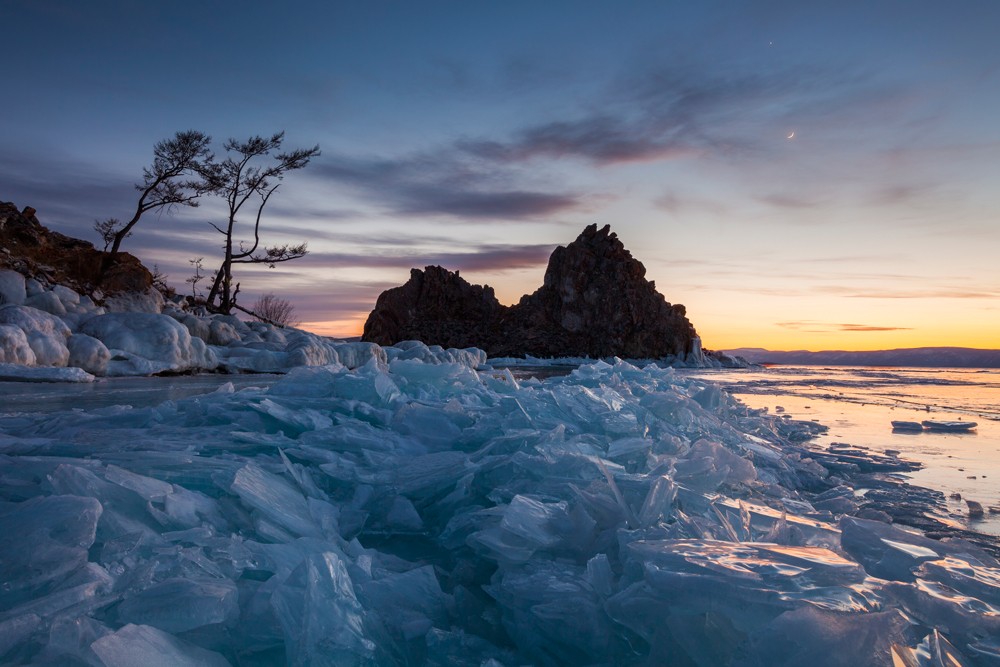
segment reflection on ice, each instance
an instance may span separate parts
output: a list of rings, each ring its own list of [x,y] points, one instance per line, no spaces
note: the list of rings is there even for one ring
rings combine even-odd
[[[849,460],[881,463],[857,450],[822,457],[793,445],[815,432],[815,425],[750,412],[717,388],[667,369],[598,362],[546,381],[517,379],[509,372],[476,374],[477,355],[449,360],[405,358],[405,350],[371,357],[352,371],[341,365],[298,368],[269,388],[223,389],[157,404],[0,416],[0,532],[18,537],[0,543],[0,660],[11,663],[86,664],[424,664],[428,665],[613,664],[762,665],[989,664],[1000,640],[1000,563],[985,549],[959,539],[937,540],[915,531],[860,516],[872,501],[854,490]]]

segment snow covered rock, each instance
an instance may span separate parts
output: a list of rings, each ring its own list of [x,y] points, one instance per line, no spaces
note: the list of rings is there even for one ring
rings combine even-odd
[[[10,270],[0,270],[0,305],[5,304],[21,305],[25,302],[26,296],[25,278],[18,272]]]
[[[100,340],[82,333],[70,335],[67,345],[70,354],[68,362],[69,366],[78,367],[94,375],[101,376],[106,374],[108,363],[111,357],[110,351]]]
[[[127,352],[126,359],[139,368],[142,359],[153,363],[150,368],[160,367],[155,372],[203,369],[212,370],[219,364],[215,355],[199,338],[192,338],[187,328],[169,316],[159,314],[138,312],[118,313],[112,312],[89,319],[81,325],[81,332],[100,340],[109,350]],[[130,359],[128,355],[132,355],[135,359]]]
[[[164,299],[158,290],[150,288],[144,292],[130,291],[113,294],[105,299],[105,308],[110,313],[147,313],[158,314],[162,312],[164,305]]]
[[[29,306],[8,305],[0,307],[0,324],[9,324],[19,327],[25,334],[28,343],[35,355],[35,363],[40,366],[65,366],[69,358],[69,352],[65,344],[71,333],[69,327],[59,318],[53,315]]]
[[[57,316],[61,316],[65,315],[67,311],[65,306],[58,296],[54,293],[50,291],[44,291],[26,299],[24,304]]]
[[[20,327],[10,324],[0,324],[0,363],[11,364],[34,365],[35,361],[35,354],[29,345],[25,333]]]

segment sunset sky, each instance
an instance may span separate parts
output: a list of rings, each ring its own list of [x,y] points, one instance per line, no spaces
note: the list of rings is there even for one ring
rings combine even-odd
[[[883,1],[775,2],[326,2],[265,3],[221,1],[0,0],[5,52],[0,61],[0,200],[36,208],[43,225],[97,242],[94,219],[131,216],[137,182],[157,140],[194,128],[221,140],[286,130],[286,148],[320,145],[322,157],[288,177],[265,211],[265,243],[308,241],[311,254],[299,262],[239,271],[244,304],[268,290],[292,300],[306,328],[322,333],[356,336],[380,291],[407,281],[410,268],[439,263],[475,283],[489,283],[506,304],[539,287],[550,250],[571,242],[588,223],[610,224],[670,302],[684,303],[707,348],[872,349],[933,345],[1000,346],[1000,2]],[[191,257],[216,267],[222,238],[206,223],[220,219],[217,201],[143,221],[123,247],[168,274],[170,283],[183,291]]]

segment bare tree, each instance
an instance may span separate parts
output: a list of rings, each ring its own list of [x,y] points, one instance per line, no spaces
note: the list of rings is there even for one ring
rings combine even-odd
[[[254,317],[262,321],[281,326],[294,326],[298,323],[293,305],[288,301],[277,296],[273,293],[267,293],[258,298],[250,310]]]
[[[192,297],[197,298],[197,284],[206,277],[201,271],[203,267],[203,257],[200,257],[188,260],[194,270],[194,274],[184,280],[191,285],[192,293]]]
[[[287,172],[305,167],[312,158],[319,155],[319,146],[278,154],[285,135],[281,131],[268,138],[255,136],[245,141],[229,140],[224,145],[227,155],[226,159],[215,166],[211,174],[212,191],[226,200],[229,217],[223,227],[209,223],[224,236],[224,256],[207,298],[208,305],[221,313],[229,313],[235,305],[239,285],[232,282],[232,265],[243,263],[264,263],[273,268],[275,264],[301,258],[307,253],[306,244],[269,246],[260,247],[260,234],[262,212]],[[234,246],[234,233],[243,208],[249,202],[251,211],[255,207],[253,226],[253,241]]]
[[[116,235],[122,226],[118,218],[108,218],[104,220],[95,220],[93,228],[100,236],[104,244],[103,249],[106,253],[113,243]],[[131,232],[125,235],[125,237],[130,236]]]
[[[104,235],[106,231],[111,237],[107,267],[119,251],[122,241],[131,234],[133,228],[144,214],[152,210],[169,210],[178,205],[194,207],[198,205],[197,198],[212,189],[214,181],[213,157],[209,150],[211,137],[195,130],[176,133],[172,139],[160,141],[154,147],[154,159],[152,165],[143,169],[143,181],[135,186],[140,193],[133,216],[127,223],[107,226],[113,219],[97,224],[105,226],[104,230],[97,230]],[[108,237],[104,236],[106,244]]]

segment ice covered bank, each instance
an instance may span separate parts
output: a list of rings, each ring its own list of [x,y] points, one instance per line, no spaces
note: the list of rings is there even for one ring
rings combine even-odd
[[[158,664],[185,665],[358,664],[459,665],[587,664],[740,665],[996,664],[1000,657],[1000,569],[996,560],[968,543],[936,541],[891,525],[847,516],[860,505],[852,490],[816,460],[800,456],[774,429],[793,427],[747,411],[717,389],[684,379],[671,370],[596,363],[554,380],[517,382],[508,372],[480,376],[465,365],[373,358],[353,372],[339,365],[299,368],[268,390],[225,391],[156,407],[0,417],[0,662],[93,665]]]
[[[128,293],[107,299],[104,306],[62,285],[48,286],[14,271],[0,269],[0,379],[51,381],[92,381],[95,376],[135,376],[202,371],[249,372],[284,372],[299,366],[339,363],[354,369],[375,358],[385,362],[389,356],[482,365],[486,355],[478,350],[447,350],[410,341],[386,351],[374,344],[336,342],[299,329],[278,327],[262,322],[244,322],[233,316],[212,315],[200,308],[193,312],[181,306],[184,300],[166,301],[155,289],[143,294]]]

